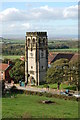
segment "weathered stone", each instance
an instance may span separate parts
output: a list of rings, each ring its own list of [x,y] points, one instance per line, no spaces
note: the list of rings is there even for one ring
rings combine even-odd
[[[31,84],[38,85],[42,82],[43,82],[45,77],[48,65],[48,46],[47,41],[48,43],[47,38],[47,32],[26,32],[26,36],[25,51],[25,83],[26,81],[29,85]]]

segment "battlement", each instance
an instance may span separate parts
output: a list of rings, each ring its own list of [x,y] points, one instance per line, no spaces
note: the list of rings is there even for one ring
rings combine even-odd
[[[47,32],[26,32],[26,36],[37,36],[42,37],[47,36]]]

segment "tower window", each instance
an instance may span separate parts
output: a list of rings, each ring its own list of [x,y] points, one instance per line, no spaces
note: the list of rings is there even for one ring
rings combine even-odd
[[[30,44],[30,38],[28,38],[28,47]]]
[[[33,53],[30,53],[31,57],[33,56]]]
[[[43,40],[43,44],[45,45],[45,37]]]
[[[31,69],[33,69],[33,66],[31,66]]]
[[[43,57],[44,56],[44,52],[42,51],[41,53],[41,57]]]
[[[43,67],[42,65],[42,69],[45,69],[44,65]]]
[[[33,44],[35,44],[35,38],[33,38]]]
[[[40,37],[39,39],[39,45],[40,43]]]

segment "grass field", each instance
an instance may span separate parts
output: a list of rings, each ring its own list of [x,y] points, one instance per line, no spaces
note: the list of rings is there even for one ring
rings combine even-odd
[[[48,51],[59,52],[78,52],[78,48],[71,48],[67,49],[51,49]]]
[[[76,90],[76,86],[74,85],[61,84],[60,86],[60,90],[63,89]],[[56,89],[57,89],[57,83],[53,84],[48,84],[49,86],[49,88]],[[46,84],[42,85],[38,86],[38,87],[42,88],[46,86]]]
[[[2,101],[2,114],[3,118],[20,118],[22,117],[27,118],[78,118],[78,102],[76,101],[66,100],[55,98],[50,98],[42,96],[32,95],[19,94],[15,97],[17,98],[3,98]],[[43,100],[51,100],[55,103],[51,104],[41,104],[43,103],[39,102]]]
[[[4,58],[11,59],[15,59],[20,58],[20,55],[5,55],[7,56],[2,56],[2,59],[6,59]]]

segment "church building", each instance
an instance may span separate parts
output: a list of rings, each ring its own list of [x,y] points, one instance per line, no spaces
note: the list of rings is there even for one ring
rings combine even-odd
[[[48,43],[47,32],[26,32],[26,36],[25,49],[25,82],[29,85],[38,85],[43,82],[44,82],[48,66]]]

